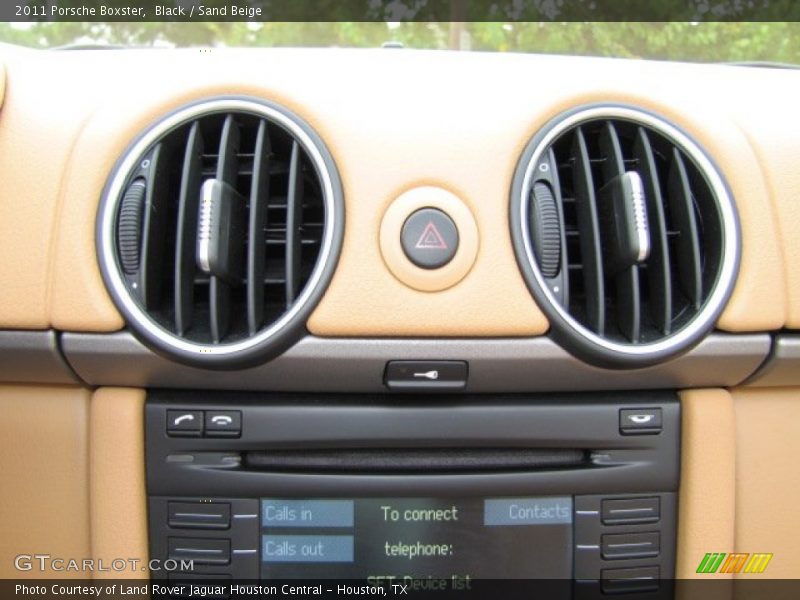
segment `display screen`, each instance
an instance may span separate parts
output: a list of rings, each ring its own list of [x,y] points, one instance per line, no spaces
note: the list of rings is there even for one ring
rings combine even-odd
[[[395,580],[440,578],[455,588],[462,582],[478,579],[507,579],[570,578],[572,574],[572,497],[527,497],[523,498],[449,498],[291,499],[261,498],[261,577],[265,579],[336,578],[369,579],[377,583]]]

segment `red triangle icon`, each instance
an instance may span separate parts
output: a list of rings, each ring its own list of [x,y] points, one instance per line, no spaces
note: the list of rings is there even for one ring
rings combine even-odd
[[[429,221],[422,233],[415,247],[418,249],[437,249],[444,250],[449,248],[438,230],[435,226],[432,221]]]

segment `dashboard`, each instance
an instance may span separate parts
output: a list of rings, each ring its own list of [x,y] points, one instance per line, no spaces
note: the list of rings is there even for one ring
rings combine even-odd
[[[325,578],[437,577],[463,586],[464,578],[560,578],[600,582],[603,593],[634,590],[672,595],[671,587],[626,588],[630,583],[711,576],[700,564],[709,553],[771,553],[762,573],[722,568],[727,578],[800,576],[794,494],[800,484],[792,459],[800,445],[800,293],[798,217],[800,127],[794,113],[800,78],[795,70],[597,58],[405,50],[279,49],[36,51],[7,46],[0,48],[0,385],[3,488],[0,576],[82,576],[59,571],[19,572],[13,558],[39,547],[56,556],[184,558],[206,554],[200,574],[238,579]],[[535,560],[484,561],[488,554],[517,557],[529,546]],[[646,548],[641,554],[614,554],[619,543]],[[646,516],[616,523],[613,508]],[[110,575],[165,577],[153,571]]]

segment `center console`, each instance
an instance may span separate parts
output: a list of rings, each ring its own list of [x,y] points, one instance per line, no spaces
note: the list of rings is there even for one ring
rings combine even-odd
[[[151,559],[192,561],[191,578],[246,580],[302,579],[307,580],[357,579],[384,586],[396,582],[457,590],[484,579],[592,581],[604,593],[627,591],[664,593],[661,582],[674,577],[677,490],[679,479],[680,408],[676,396],[668,392],[575,395],[437,396],[435,403],[423,395],[328,396],[283,394],[207,393],[158,390],[150,392],[146,408],[147,475]]]

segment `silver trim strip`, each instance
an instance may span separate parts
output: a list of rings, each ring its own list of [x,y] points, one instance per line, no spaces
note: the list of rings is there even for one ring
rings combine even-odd
[[[511,339],[363,339],[306,337],[274,360],[246,370],[216,372],[181,365],[153,353],[127,332],[111,334],[64,333],[61,339],[65,356],[77,373],[90,385],[203,389],[367,393],[386,392],[382,376],[389,360],[464,360],[469,362],[469,377],[465,391],[478,393],[646,389],[679,389],[736,385],[752,374],[766,358],[772,342],[768,334],[711,334],[686,354],[656,366],[628,371],[603,369],[589,365],[573,357],[549,338]]]
[[[121,161],[102,201],[99,217],[100,225],[100,249],[107,264],[117,266],[106,270],[108,282],[129,315],[133,315],[139,324],[167,347],[197,355],[213,355],[230,356],[260,345],[290,324],[297,314],[309,300],[319,284],[325,266],[331,258],[334,233],[339,225],[336,221],[333,183],[325,161],[315,143],[299,125],[285,114],[260,102],[236,98],[219,98],[194,104],[168,116],[156,124],[141,137]],[[153,321],[131,296],[121,275],[114,245],[114,225],[125,182],[149,147],[167,132],[191,119],[218,112],[241,111],[253,113],[269,120],[282,127],[296,138],[315,166],[320,178],[325,208],[324,233],[317,263],[304,289],[291,308],[272,324],[254,336],[237,342],[217,345],[192,343],[177,337]]]
[[[635,109],[617,106],[598,106],[582,110],[565,118],[547,132],[534,151],[526,168],[519,206],[519,215],[526,256],[540,289],[554,309],[575,334],[589,340],[597,346],[618,354],[639,357],[662,352],[690,342],[698,332],[706,328],[731,286],[735,275],[738,253],[737,220],[733,202],[718,171],[700,148],[680,130],[655,116]],[[541,275],[533,251],[528,221],[525,217],[528,213],[530,184],[535,170],[543,155],[556,138],[568,129],[589,120],[615,118],[649,126],[674,142],[687,153],[705,175],[716,199],[722,217],[723,259],[718,280],[708,299],[693,320],[683,328],[663,340],[645,344],[630,345],[614,342],[599,336],[576,321],[567,310],[560,305]]]
[[[756,387],[788,387],[800,385],[800,334],[785,333],[787,334],[780,334],[775,338],[771,355],[764,363],[759,370],[746,381],[745,385]]]
[[[81,383],[61,354],[56,332],[51,330],[37,331],[6,330],[0,332],[0,382],[5,383],[68,384]]]

